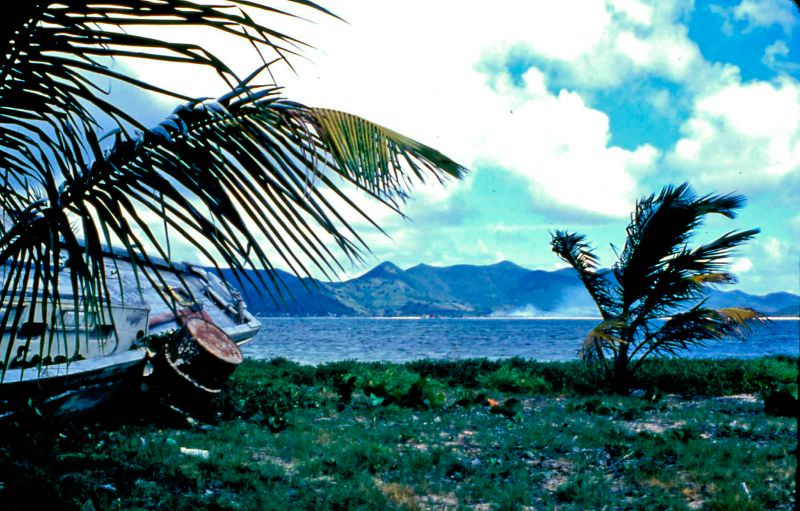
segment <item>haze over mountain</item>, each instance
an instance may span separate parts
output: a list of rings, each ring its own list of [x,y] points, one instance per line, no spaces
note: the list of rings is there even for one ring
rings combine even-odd
[[[254,286],[246,282],[240,286],[252,312],[265,315],[334,316],[414,316],[423,315],[446,316],[552,316],[565,317],[598,316],[597,310],[572,269],[551,271],[529,270],[507,261],[484,266],[464,265],[437,267],[421,264],[404,270],[390,262],[384,262],[360,276],[344,282],[323,282],[310,279],[300,279],[288,273],[278,271],[285,286],[283,300],[257,293]],[[772,316],[797,316],[800,311],[800,296],[784,292],[758,296],[736,291],[715,290],[710,291],[708,303],[710,307],[747,306]]]

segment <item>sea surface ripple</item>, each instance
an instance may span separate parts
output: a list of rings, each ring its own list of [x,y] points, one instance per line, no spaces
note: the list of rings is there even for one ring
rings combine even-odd
[[[543,361],[577,359],[579,348],[588,331],[597,323],[599,319],[516,318],[359,318],[259,317],[263,327],[253,340],[242,347],[245,356],[256,359],[282,357],[304,364],[316,364],[341,360],[380,361],[403,362],[420,359],[508,358],[515,356]],[[797,356],[800,336],[800,321],[796,319],[778,319],[754,328],[744,340],[734,338],[710,343],[703,347],[692,348],[685,356],[694,358],[745,358],[781,354]]]

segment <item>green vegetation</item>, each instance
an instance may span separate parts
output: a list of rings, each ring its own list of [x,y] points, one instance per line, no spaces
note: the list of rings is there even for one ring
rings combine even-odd
[[[552,236],[551,244],[554,252],[574,269],[597,306],[603,320],[587,334],[582,351],[584,358],[598,363],[618,388],[625,389],[632,383],[631,376],[649,357],[664,354],[675,355],[691,346],[740,333],[752,322],[761,318],[760,314],[750,309],[734,307],[715,310],[704,306],[708,285],[735,283],[735,276],[726,270],[732,253],[738,246],[754,237],[760,230],[731,231],[713,241],[691,248],[690,242],[706,216],[714,213],[732,219],[746,200],[740,195],[709,195],[698,197],[685,182],[677,187],[666,186],[660,194],[642,198],[637,203],[626,231],[627,238],[612,272],[598,270],[598,259],[583,235],[557,230]]]
[[[794,419],[765,414],[760,394],[796,380],[796,359],[782,357],[747,360],[650,360],[642,364],[635,385],[643,390],[627,397],[602,390],[603,376],[581,362],[541,363],[522,360],[421,361],[405,364],[338,362],[311,368],[282,360],[244,363],[218,398],[196,410],[191,420],[143,400],[84,422],[29,423],[7,427],[0,453],[0,501],[5,509],[331,509],[601,509],[792,509],[797,432]]]

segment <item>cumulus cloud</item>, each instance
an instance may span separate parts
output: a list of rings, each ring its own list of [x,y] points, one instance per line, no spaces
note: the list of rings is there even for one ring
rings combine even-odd
[[[793,2],[786,0],[742,0],[739,4],[732,8],[731,12],[733,17],[737,21],[744,22],[747,30],[751,30],[755,28],[763,28],[775,25],[779,26],[786,34],[790,34],[797,23],[797,18],[794,9]]]
[[[489,9],[463,9],[451,2],[407,3],[388,17],[383,7],[370,2],[343,3],[342,13],[351,23],[347,30],[324,28],[328,35],[319,45],[327,52],[314,66],[298,67],[298,79],[286,76],[287,93],[301,100],[359,113],[436,147],[470,167],[489,162],[529,179],[531,201],[558,204],[604,215],[625,216],[637,192],[636,177],[651,170],[659,152],[647,144],[630,151],[609,144],[610,135],[608,115],[588,106],[580,94],[566,89],[553,94],[547,90],[544,73],[533,67],[524,77],[522,87],[514,86],[504,75],[492,81],[478,65],[500,49],[522,44],[555,61],[597,62],[602,69],[580,71],[595,76],[615,70],[614,54],[599,62],[617,20],[625,20],[630,26],[653,25],[659,17],[676,18],[680,10],[676,1],[656,11],[636,0],[609,7],[603,2],[556,2],[541,10],[534,5],[503,1]],[[453,12],[460,12],[455,25],[442,37],[442,20],[451,20]],[[437,198],[445,201],[460,185],[454,185]],[[665,46],[667,36],[662,33],[652,47]],[[662,68],[656,58],[651,65]]]
[[[731,265],[731,269],[734,274],[738,274],[745,273],[749,271],[753,268],[753,263],[749,258],[745,257],[741,257],[733,261]]]
[[[638,191],[636,185],[638,176],[651,171],[658,156],[658,151],[650,145],[643,145],[632,151],[609,145],[610,133],[607,115],[586,105],[578,93],[562,90],[557,94],[547,93],[543,73],[532,67],[523,77],[524,87],[516,87],[507,83],[498,85],[496,93],[505,100],[509,114],[484,138],[481,153],[483,158],[527,178],[533,196],[540,195],[555,199],[558,203],[584,210],[611,216],[625,216]]]
[[[763,294],[778,291],[800,292],[798,285],[798,269],[800,262],[800,253],[794,244],[772,237],[765,240],[757,241],[746,245],[740,250],[742,258],[750,261],[750,270],[743,272],[733,269],[737,276],[740,287],[750,293]],[[777,249],[781,253],[774,253]]]
[[[592,6],[595,11],[591,26],[584,26],[580,44],[568,39],[569,34],[562,34],[556,45],[552,28],[541,33],[531,32],[521,37],[501,39],[488,55],[489,59],[500,60],[512,57],[525,58],[532,64],[545,63],[550,72],[559,78],[559,82],[574,88],[592,90],[616,88],[631,80],[653,77],[684,85],[691,90],[700,90],[736,72],[733,66],[709,63],[703,57],[696,43],[690,39],[686,22],[693,5],[690,1],[676,0],[648,3],[637,0],[612,0],[607,2],[583,2],[582,7]]]
[[[778,40],[766,47],[763,54],[762,61],[766,66],[774,71],[781,72],[795,72],[800,70],[800,64],[787,60],[789,53],[789,48],[785,41]]]
[[[763,245],[763,248],[769,259],[776,261],[781,261],[786,257],[787,251],[786,243],[774,237],[769,237]]]
[[[681,128],[682,136],[668,156],[667,161],[699,183],[750,191],[774,184],[786,176],[800,171],[800,84],[788,78],[782,78],[773,83],[761,81],[731,84],[712,93],[699,96],[695,99],[691,115]]]

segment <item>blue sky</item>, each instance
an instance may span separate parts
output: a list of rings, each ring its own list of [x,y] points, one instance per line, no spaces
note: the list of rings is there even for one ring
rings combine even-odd
[[[749,204],[734,221],[714,219],[700,233],[700,241],[733,229],[762,228],[759,238],[742,248],[732,260],[742,290],[757,293],[800,290],[800,210],[797,198],[800,187],[800,20],[790,0],[750,0],[714,2],[624,0],[537,2],[499,0],[491,3],[452,0],[388,2],[342,0],[323,4],[349,22],[313,15],[313,23],[278,21],[282,28],[315,46],[294,62],[296,71],[274,70],[288,97],[312,105],[341,109],[376,121],[439,149],[472,170],[467,178],[444,187],[422,185],[407,206],[408,221],[379,210],[372,210],[390,236],[365,230],[373,252],[364,265],[347,267],[352,276],[385,259],[404,267],[416,264],[486,264],[508,259],[529,268],[554,269],[561,265],[549,248],[549,231],[560,228],[587,233],[607,265],[614,261],[610,243],[621,247],[630,210],[637,198],[657,191],[666,184],[688,181],[700,193],[743,193]],[[136,65],[137,72],[209,97],[221,91],[219,83],[199,73]],[[229,57],[244,70],[253,65],[246,52],[225,41],[207,38],[208,47]],[[168,105],[152,104],[154,123]]]

